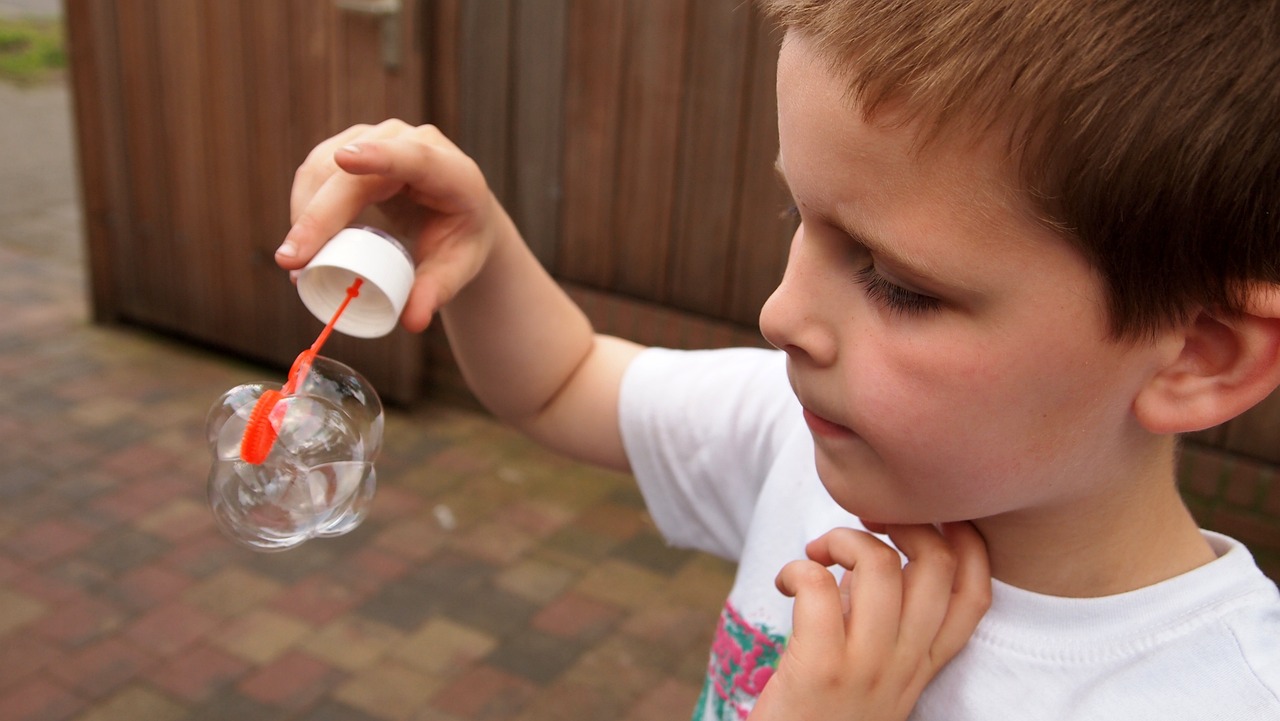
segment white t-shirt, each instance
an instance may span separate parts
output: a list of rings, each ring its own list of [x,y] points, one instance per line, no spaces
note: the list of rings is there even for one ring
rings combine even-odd
[[[655,522],[670,543],[719,555],[740,564],[713,643],[706,684],[693,719],[743,720],[778,660],[791,628],[791,602],[773,586],[777,572],[790,560],[803,557],[804,544],[836,526],[860,527],[857,519],[834,504],[816,476],[812,440],[787,381],[782,352],[751,349],[688,352],[653,349],[641,353],[628,370],[622,386],[620,422],[628,457]],[[1094,599],[1055,598],[993,582],[993,604],[966,647],[928,686],[911,716],[912,720],[964,721],[1074,719],[1093,721],[1280,719],[1280,591],[1257,567],[1245,546],[1222,535],[1204,532],[1220,558],[1189,573],[1134,592]]]

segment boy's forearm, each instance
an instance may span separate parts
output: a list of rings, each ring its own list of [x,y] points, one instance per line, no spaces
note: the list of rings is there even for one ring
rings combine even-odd
[[[499,232],[484,268],[441,312],[450,345],[468,386],[486,408],[545,444],[582,459],[615,467],[626,466],[616,428],[617,380],[633,352],[610,339],[599,342],[587,317],[542,267],[505,213],[498,213]]]

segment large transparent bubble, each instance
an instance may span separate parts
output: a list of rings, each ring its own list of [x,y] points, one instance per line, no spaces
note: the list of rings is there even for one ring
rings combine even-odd
[[[220,529],[233,540],[256,550],[273,551],[288,549],[313,537],[341,535],[355,528],[367,515],[376,487],[374,462],[379,451],[384,420],[382,404],[372,386],[360,374],[341,363],[318,355],[294,392],[279,399],[265,416],[275,439],[260,464],[246,462],[241,446],[258,401],[267,391],[282,391],[280,384],[262,382],[240,385],[224,393],[212,406],[207,417],[206,432],[213,460],[208,482],[209,503]]]

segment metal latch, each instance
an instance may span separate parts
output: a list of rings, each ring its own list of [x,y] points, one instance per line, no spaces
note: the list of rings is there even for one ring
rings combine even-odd
[[[395,71],[399,69],[402,59],[402,22],[403,0],[334,0],[335,7],[346,12],[379,18],[381,22],[381,43],[383,64],[388,71]]]

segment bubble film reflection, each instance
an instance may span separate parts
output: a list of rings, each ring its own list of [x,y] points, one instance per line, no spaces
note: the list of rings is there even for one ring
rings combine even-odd
[[[297,379],[296,389],[269,408],[266,419],[275,433],[275,441],[259,464],[246,462],[241,444],[255,407],[266,391],[281,391],[281,385],[263,382],[244,384],[228,390],[211,407],[206,420],[206,433],[213,461],[208,480],[208,500],[217,524],[226,535],[245,546],[262,551],[286,550],[314,537],[341,535],[355,528],[367,515],[376,487],[374,462],[380,449],[384,417],[381,401],[368,381],[348,366],[323,356],[316,356],[306,374]]]

